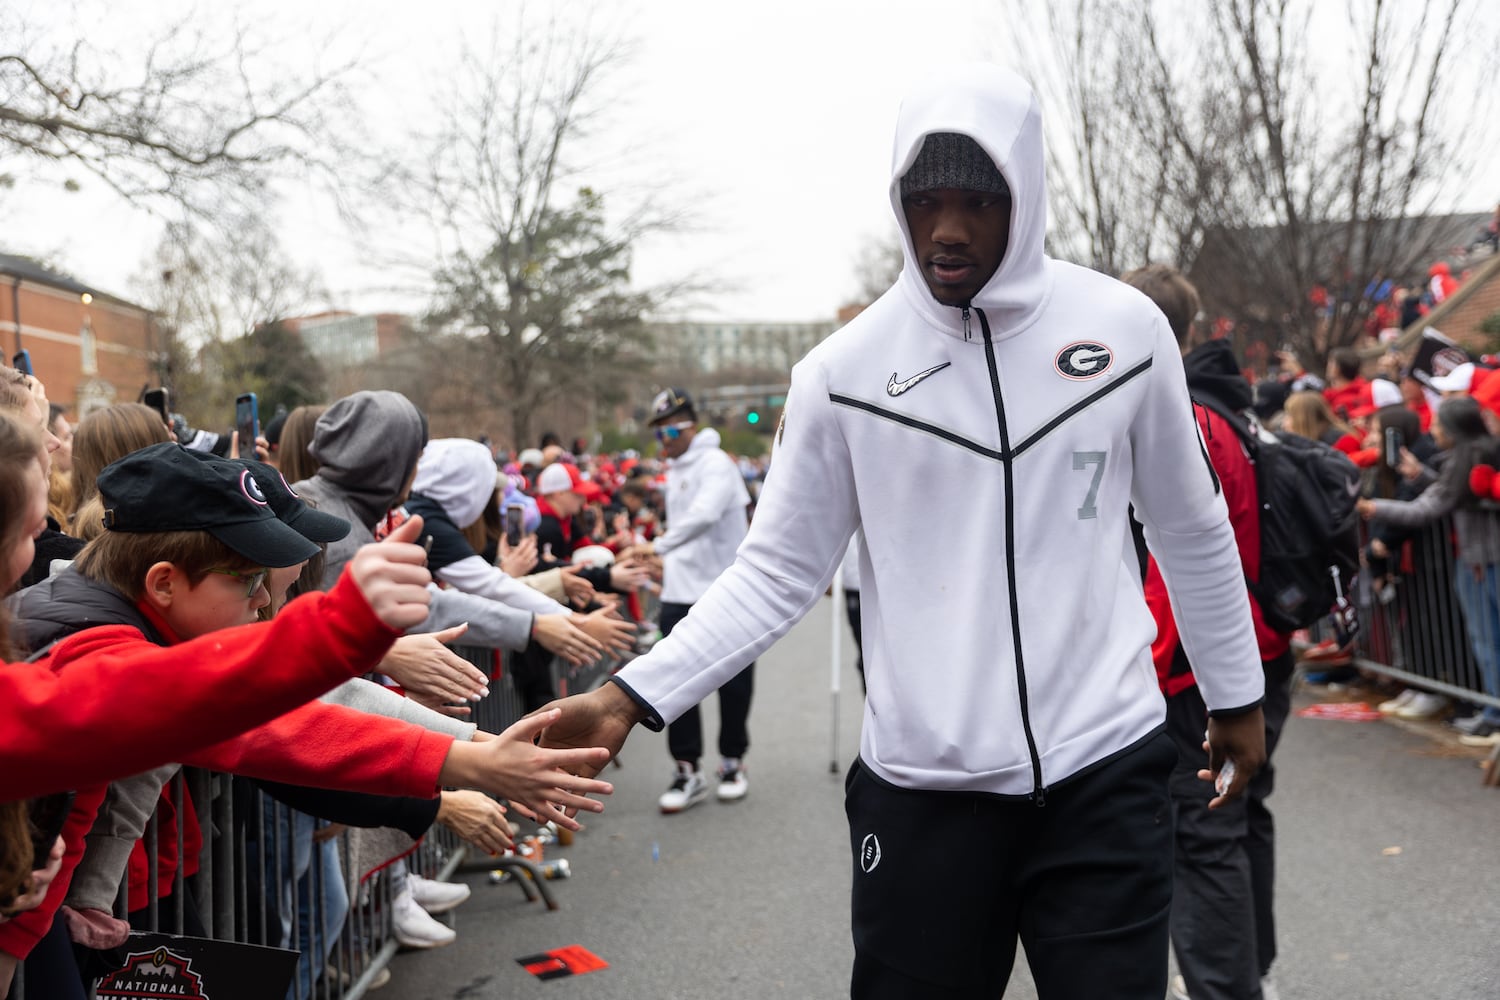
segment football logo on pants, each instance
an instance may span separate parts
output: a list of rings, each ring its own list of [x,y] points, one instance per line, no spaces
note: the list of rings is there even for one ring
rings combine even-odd
[[[877,837],[873,834],[869,834],[864,839],[861,845],[859,857],[859,863],[862,870],[867,874],[873,871],[878,865],[881,859],[881,849]]]

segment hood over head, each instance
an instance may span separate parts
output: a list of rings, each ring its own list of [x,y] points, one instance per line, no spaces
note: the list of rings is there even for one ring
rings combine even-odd
[[[363,523],[371,526],[387,513],[399,495],[426,442],[426,423],[416,406],[400,393],[384,390],[366,391],[345,397],[328,408],[317,422],[309,452],[322,465],[314,478],[333,485],[358,512]]]
[[[476,441],[465,439],[437,439],[428,443],[420,458],[413,490],[439,504],[454,524],[461,528],[469,526],[479,519],[497,488],[497,468],[488,447]]]
[[[955,133],[972,138],[993,161],[1012,197],[1012,213],[1008,247],[996,272],[970,303],[983,311],[996,338],[1020,332],[1038,316],[1051,290],[1044,250],[1047,202],[1041,111],[1031,87],[1018,74],[989,63],[967,63],[945,68],[916,85],[901,104],[893,149],[890,197],[903,237],[904,267],[897,284],[914,307],[932,324],[951,334],[962,336],[961,309],[936,302],[920,272],[901,200],[901,180],[918,160],[928,134]]]

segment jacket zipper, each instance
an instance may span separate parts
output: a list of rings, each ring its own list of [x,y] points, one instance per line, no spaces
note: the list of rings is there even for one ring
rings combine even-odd
[[[1000,438],[1004,472],[1006,569],[1012,637],[1015,656],[1019,706],[1033,772],[1034,785],[1033,800],[1038,808],[1046,805],[1046,796],[1040,760],[1029,716],[1028,694],[1020,632],[1017,584],[1015,568],[1014,487],[1010,445],[991,331],[983,310],[975,308],[980,322]],[[965,306],[963,314],[966,331],[968,327],[970,309]]]

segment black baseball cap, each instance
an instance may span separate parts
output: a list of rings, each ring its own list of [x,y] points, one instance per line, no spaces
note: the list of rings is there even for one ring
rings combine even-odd
[[[692,400],[685,390],[675,387],[668,387],[654,397],[651,407],[651,415],[648,422],[654,424],[686,412],[696,415]]]
[[[319,547],[277,517],[256,474],[247,463],[199,455],[169,441],[141,449],[107,466],[98,476],[98,488],[105,508],[104,521],[107,530],[134,533],[157,533],[173,531],[205,531],[253,564],[273,568],[291,566],[318,555]]]
[[[274,467],[256,460],[240,459],[241,463],[251,469],[276,517],[310,541],[318,543],[329,543],[341,540],[348,535],[352,528],[351,522],[335,515],[315,509],[294,492],[280,471]]]
[[[310,541],[324,544],[341,540],[352,530],[351,523],[344,519],[315,509],[293,491],[280,471],[271,465],[252,459],[217,459],[221,461],[235,461],[250,468],[275,516]],[[209,453],[189,450],[190,454],[201,459],[215,458]]]

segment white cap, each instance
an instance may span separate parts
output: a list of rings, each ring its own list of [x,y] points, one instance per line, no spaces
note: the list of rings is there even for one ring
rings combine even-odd
[[[543,496],[554,493],[572,490],[573,486],[572,479],[566,466],[562,463],[553,463],[541,471],[536,480],[536,492]]]
[[[521,466],[527,466],[540,467],[544,462],[543,454],[540,449],[532,448],[528,448],[522,450],[517,457],[517,463]]]
[[[1400,405],[1404,398],[1400,388],[1396,383],[1384,378],[1376,378],[1371,383],[1371,394],[1373,407],[1378,409],[1393,405]]]
[[[1432,378],[1430,383],[1433,388],[1440,392],[1467,392],[1471,384],[1475,368],[1474,363],[1466,362],[1454,368],[1448,375]]]
[[[572,565],[579,566],[602,567],[611,565],[614,561],[614,553],[606,547],[601,545],[586,545],[575,549],[571,557]]]

